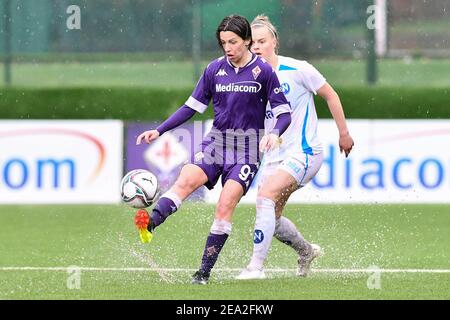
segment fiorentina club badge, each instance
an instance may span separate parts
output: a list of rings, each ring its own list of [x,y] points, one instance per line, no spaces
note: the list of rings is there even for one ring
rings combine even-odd
[[[261,71],[262,70],[258,67],[260,66],[256,66],[256,67],[252,69],[252,73],[255,80],[256,80],[259,75]]]

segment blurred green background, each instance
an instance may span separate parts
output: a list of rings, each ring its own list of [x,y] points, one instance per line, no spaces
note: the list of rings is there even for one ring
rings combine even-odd
[[[448,108],[450,81],[450,0],[354,0],[252,0],[241,2],[234,0],[117,0],[3,0],[0,6],[0,109],[0,119],[95,119],[110,118],[127,120],[152,119],[164,119],[185,102],[203,69],[211,59],[223,55],[215,38],[215,30],[224,16],[235,13],[246,16],[250,21],[259,13],[268,14],[280,33],[280,54],[309,61],[321,72],[340,95],[348,118],[450,118]],[[316,99],[320,118],[331,116],[322,99]],[[79,6],[79,14],[71,9],[71,5]],[[208,112],[204,118],[213,116]]]
[[[232,0],[120,0],[3,0],[0,6],[0,49],[2,62],[11,62],[9,71],[2,66],[2,86],[35,87],[125,87],[193,88],[199,73],[212,58],[222,55],[215,38],[215,29],[224,16],[235,13],[246,16],[250,21],[258,14],[267,13],[280,32],[280,54],[310,61],[321,71],[334,86],[367,86],[368,57],[375,45],[369,27],[373,13],[370,8],[373,3],[386,20],[386,28],[381,30],[375,41],[386,47],[377,53],[376,84],[380,86],[450,87],[450,0],[387,0],[383,1],[367,0],[250,0],[243,2]],[[69,5],[77,5],[80,9],[80,29],[69,29],[67,23],[73,17]]]

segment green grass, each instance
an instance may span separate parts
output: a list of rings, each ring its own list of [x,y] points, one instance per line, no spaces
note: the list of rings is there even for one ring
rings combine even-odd
[[[188,61],[167,62],[158,61],[156,62],[120,62],[52,63],[23,63],[13,64],[12,71],[12,82],[14,86],[21,87],[51,88],[58,87],[138,87],[171,88],[193,88],[197,80],[193,75],[193,64]],[[378,86],[413,87],[435,87],[444,88],[450,86],[450,78],[448,74],[450,59],[436,60],[429,60],[425,59],[408,61],[386,59],[379,62],[379,79]],[[325,76],[333,86],[366,86],[366,60],[326,60],[311,61]],[[3,74],[3,65],[0,65],[0,74]],[[207,62],[203,62],[202,67],[206,66]],[[4,86],[3,78],[0,84]]]
[[[390,23],[389,30],[390,36],[400,40],[403,37],[414,37],[439,36],[443,38],[450,36],[448,29],[448,22],[446,18],[429,20],[422,19],[419,21],[395,21]],[[367,30],[364,25],[358,24],[352,24],[347,26],[337,27],[335,31],[335,36],[342,37],[342,40],[355,39],[365,39]],[[397,43],[391,41],[390,47],[395,49]]]
[[[381,289],[368,290],[367,283],[370,273],[333,273],[319,272],[324,269],[365,269],[374,266],[384,269],[450,269],[450,206],[443,205],[289,205],[285,214],[298,225],[307,238],[322,245],[326,254],[314,263],[312,276],[305,279],[296,278],[293,271],[282,273],[268,273],[270,280],[239,282],[233,279],[237,272],[224,270],[244,267],[249,259],[252,246],[252,231],[254,220],[254,206],[240,205],[235,214],[232,234],[222,252],[208,286],[190,286],[191,270],[175,272],[166,271],[81,271],[81,289],[67,289],[67,270],[5,270],[4,267],[62,267],[131,268],[135,267],[195,269],[199,266],[205,239],[212,221],[213,206],[188,203],[156,231],[152,244],[144,245],[139,242],[132,221],[133,210],[122,206],[0,206],[0,298],[5,299],[254,299],[450,299],[450,273],[381,273]],[[266,263],[266,268],[296,268],[296,256],[292,250],[275,240]]]
[[[386,59],[380,61],[378,65],[378,79],[377,86],[382,87],[406,87],[413,88],[430,87],[445,88],[450,86],[450,78],[447,71],[450,66],[450,60],[430,60],[426,59],[406,61],[400,60]],[[330,84],[334,86],[362,86],[366,85],[366,62],[363,60],[339,61],[318,61],[315,65],[325,76]]]
[[[192,87],[195,83],[193,77],[193,70],[192,63],[188,62],[177,62],[173,63],[165,62],[144,62],[132,63],[128,62],[118,63],[110,63],[46,63],[34,64],[26,63],[13,65],[12,72],[13,76],[12,81],[15,86],[24,87],[48,87],[52,88],[57,87],[148,87],[169,88]]]

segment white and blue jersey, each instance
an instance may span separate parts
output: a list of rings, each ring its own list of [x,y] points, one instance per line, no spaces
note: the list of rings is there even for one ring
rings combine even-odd
[[[292,110],[291,115],[291,124],[281,137],[282,143],[279,148],[265,154],[264,159],[264,164],[279,162],[294,154],[303,153],[309,155],[321,153],[322,149],[321,143],[317,135],[317,124],[318,120],[314,102],[314,95],[317,94],[317,90],[325,84],[326,80],[317,69],[307,62],[283,56],[278,56],[278,64],[276,72],[284,94],[289,102]],[[275,127],[276,120],[268,104],[266,111],[265,128],[267,134]]]

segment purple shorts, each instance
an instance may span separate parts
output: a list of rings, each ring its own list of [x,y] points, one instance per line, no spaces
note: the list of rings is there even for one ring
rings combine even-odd
[[[244,195],[246,194],[259,168],[260,162],[260,155],[258,149],[259,139],[244,139],[241,137],[235,140],[233,136],[228,141],[226,138],[217,140],[213,138],[217,136],[217,132],[208,134],[202,142],[199,149],[191,157],[191,163],[197,165],[204,171],[209,180],[204,185],[209,189],[213,189],[217,182],[220,176],[222,176],[221,181],[223,187],[227,180],[231,179],[239,183],[243,187]]]

